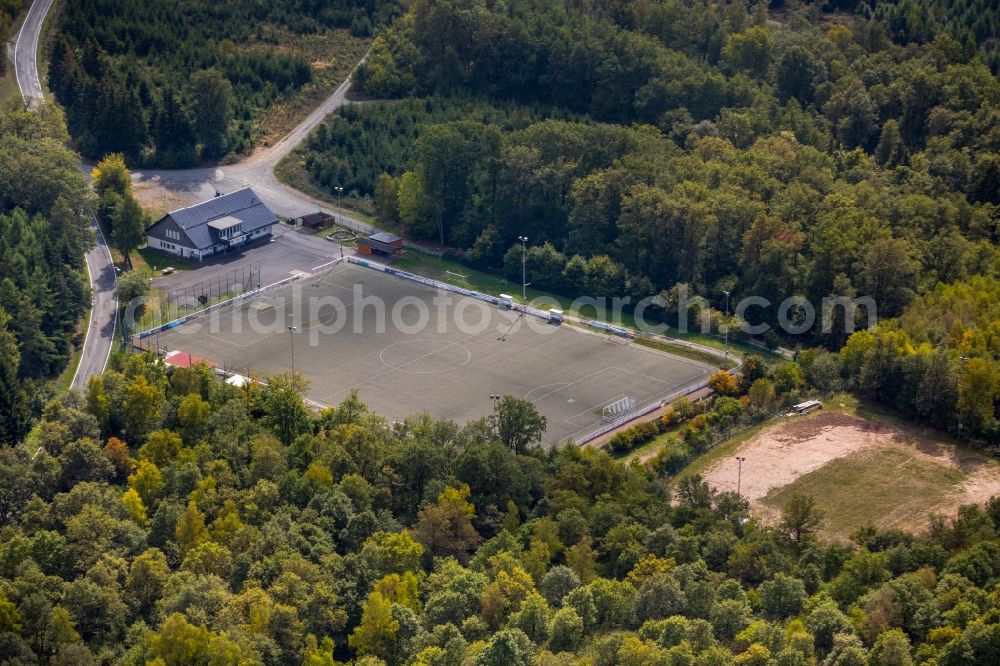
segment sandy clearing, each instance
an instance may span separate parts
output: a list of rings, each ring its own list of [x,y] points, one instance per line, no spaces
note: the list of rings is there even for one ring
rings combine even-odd
[[[733,456],[722,461],[705,473],[704,479],[719,491],[736,491],[738,482],[740,492],[752,502],[762,499],[774,488],[780,488],[838,458],[844,457],[879,444],[881,440],[891,435],[891,430],[842,413],[826,412],[783,422],[767,428],[743,445]],[[737,455],[747,458],[742,464],[742,478],[738,480],[739,466],[735,459]]]
[[[140,181],[133,183],[133,192],[138,202],[150,215],[154,221],[158,219],[170,211],[185,207],[192,203],[174,191],[152,181]]]
[[[703,475],[706,481],[719,491],[735,491],[739,482],[741,492],[749,500],[756,515],[766,522],[773,522],[779,515],[777,510],[763,502],[767,495],[834,461],[855,456],[875,457],[881,450],[905,453],[907,457],[897,471],[902,472],[910,461],[923,461],[960,470],[964,477],[955,487],[947,491],[933,507],[933,512],[948,516],[955,515],[959,506],[971,503],[982,504],[994,495],[1000,495],[1000,465],[973,451],[950,446],[934,440],[932,433],[915,428],[905,430],[836,412],[820,412],[809,416],[786,420],[765,429]],[[922,529],[927,525],[928,514],[925,509],[917,510],[920,498],[914,498],[914,506],[901,506],[888,514],[871,517],[876,524]],[[743,456],[742,478],[738,480],[739,468],[735,456]]]

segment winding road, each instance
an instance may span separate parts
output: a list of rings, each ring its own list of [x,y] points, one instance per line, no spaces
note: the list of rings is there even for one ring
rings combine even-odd
[[[279,182],[274,173],[275,166],[297,146],[327,115],[348,102],[346,94],[351,82],[350,75],[335,91],[286,136],[271,146],[258,149],[244,160],[234,165],[181,170],[139,170],[132,173],[133,182],[151,181],[177,193],[192,203],[213,197],[217,191],[225,193],[251,185],[274,213],[289,217],[297,217],[329,206],[320,201]],[[344,218],[345,224],[362,225],[360,221]]]
[[[38,43],[45,18],[54,0],[35,0],[27,12],[24,22],[14,42],[13,59],[15,67],[15,75],[22,96],[29,107],[33,108],[45,98],[38,71],[37,62]]]
[[[278,182],[273,170],[280,160],[291,152],[327,115],[348,102],[346,95],[351,80],[349,76],[335,91],[287,135],[270,147],[260,148],[240,163],[223,167],[176,170],[150,170],[133,172],[133,182],[151,181],[176,193],[192,203],[213,197],[216,192],[228,192],[251,185],[264,202],[278,215],[295,217],[329,207],[325,203]],[[117,302],[114,297],[115,273],[110,252],[105,239],[95,224],[96,245],[86,256],[93,296],[93,302],[80,362],[71,386],[75,388],[85,387],[90,378],[103,372],[114,342]],[[45,18],[53,0],[34,0],[14,43],[13,56],[20,92],[29,108],[35,108],[45,96],[38,69],[37,48]],[[368,224],[338,213],[338,221],[357,230],[373,231]]]
[[[111,254],[103,234],[96,224],[96,220],[92,220],[96,242],[94,247],[85,255],[92,294],[92,300],[81,357],[71,383],[72,388],[84,388],[90,378],[103,372],[113,344],[116,325],[117,300],[114,296],[116,276]],[[23,99],[29,109],[36,109],[44,100],[44,92],[38,67],[38,46],[45,19],[52,5],[53,0],[34,0],[14,41],[12,53],[16,79]]]

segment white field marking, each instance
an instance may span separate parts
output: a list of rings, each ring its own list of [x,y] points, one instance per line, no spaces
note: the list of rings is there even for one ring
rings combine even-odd
[[[537,386],[529,390],[523,397],[524,400],[531,401],[530,395],[538,390],[550,387],[556,386],[560,387],[564,387],[568,384],[564,382],[558,382],[556,383],[550,383]]]
[[[643,373],[630,371],[620,367],[614,366],[614,369],[619,371],[630,377],[642,377],[659,383],[666,384],[672,388],[680,385],[649,375]]]
[[[469,363],[472,358],[472,354],[470,350],[463,345],[458,345],[466,353],[466,359],[459,364],[454,366],[440,370],[420,371],[409,371],[415,374],[438,374],[459,369]],[[398,345],[412,341],[405,339],[386,346],[379,354],[379,360],[386,367],[394,370],[402,368],[409,364],[410,362],[405,363],[399,366],[393,366],[386,362],[384,358],[385,352]],[[417,341],[424,340],[433,342],[437,342],[430,338],[413,338],[413,341]],[[430,354],[437,353],[436,351]]]
[[[382,377],[393,373],[409,365],[428,357],[455,346],[464,346],[464,343],[484,334],[478,333],[449,343],[440,348],[431,351],[415,358],[408,362],[394,368],[385,371],[379,372],[359,382],[342,390],[325,397],[324,400],[330,400],[334,397],[343,393],[360,387]]]
[[[536,399],[532,402],[536,404],[541,401],[569,387],[592,378],[611,369],[613,369],[611,365],[600,370],[594,372],[588,375],[586,375],[572,382],[563,385],[561,388],[551,391]]]
[[[333,260],[312,268],[310,270],[314,272],[331,265],[336,264],[342,261],[342,259],[338,258]]]
[[[237,347],[241,349],[245,349],[249,344],[253,344],[255,341],[245,344],[241,344],[225,338],[209,333],[204,333],[205,337],[211,338],[220,342],[231,345]]]

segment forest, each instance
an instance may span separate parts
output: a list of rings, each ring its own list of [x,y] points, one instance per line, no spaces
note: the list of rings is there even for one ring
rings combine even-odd
[[[13,29],[15,21],[22,7],[25,3],[21,0],[2,0],[0,3],[0,43],[6,44],[8,40],[14,33]],[[5,54],[0,54],[0,76],[4,76],[7,72],[7,59]]]
[[[15,107],[0,111],[0,447],[21,441],[53,392],[53,380],[65,370],[71,355],[82,341],[77,327],[90,302],[90,292],[84,272],[84,253],[93,241],[85,214],[93,204],[87,177],[79,168],[79,156],[67,147],[68,137],[61,112],[49,103],[34,113]]]
[[[152,355],[115,356],[106,374],[45,406],[44,416],[21,445],[0,448],[0,653],[8,664],[285,665],[334,666],[339,663],[438,666],[753,664],[868,666],[995,664],[1000,650],[1000,499],[932,520],[929,531],[916,535],[859,525],[849,543],[826,543],[815,534],[822,518],[809,495],[795,495],[771,527],[749,516],[747,501],[734,492],[715,492],[696,475],[679,480],[667,470],[620,463],[596,448],[537,447],[530,404],[505,396],[497,414],[462,426],[420,415],[393,424],[367,410],[356,394],[316,415],[302,406],[302,378],[286,374],[238,389],[219,381],[207,366],[169,370]]]
[[[260,137],[257,124],[270,107],[312,81],[312,63],[280,46],[280,40],[341,27],[358,36],[369,36],[375,26],[390,19],[399,10],[394,2],[355,3],[344,0],[258,2],[186,0],[79,0],[59,6],[57,34],[50,47],[48,85],[66,111],[69,129],[84,156],[97,160],[109,153],[123,153],[132,164],[150,164],[166,167],[190,166],[200,159],[214,160],[249,150]]]
[[[311,136],[302,157],[313,184],[332,192],[338,185],[369,205],[386,226],[447,250],[472,265],[520,278],[520,235],[529,236],[528,278],[534,286],[572,296],[662,296],[664,321],[677,322],[676,295],[681,286],[702,297],[715,322],[741,323],[724,316],[725,298],[764,297],[776,307],[749,311],[741,321],[777,325],[777,303],[803,297],[819,312],[824,297],[871,297],[887,336],[910,307],[943,316],[938,288],[967,294],[972,284],[992,284],[1000,268],[1000,82],[996,79],[997,10],[989,2],[747,2],[693,3],[668,0],[613,4],[516,1],[497,7],[472,0],[419,0],[376,39],[355,83],[373,98],[405,98],[341,110]],[[927,346],[944,345],[949,363],[938,364],[951,416],[931,416],[891,379],[871,380],[865,390],[884,404],[982,442],[1000,442],[1000,358],[990,339],[991,323],[958,317],[948,334],[928,341],[926,329],[913,328],[895,353],[911,379],[924,377]],[[797,336],[771,331],[762,338],[768,345],[839,350],[851,334],[840,324],[824,332],[820,317]],[[981,378],[982,416],[972,427],[956,417],[957,383],[974,371]],[[793,306],[791,322],[808,321],[805,311]]]

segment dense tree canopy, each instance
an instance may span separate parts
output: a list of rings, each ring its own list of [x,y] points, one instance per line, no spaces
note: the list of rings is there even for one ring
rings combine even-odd
[[[24,4],[23,0],[3,0],[0,4],[0,42],[5,44],[13,33],[14,24]],[[7,59],[4,57],[0,57],[0,76],[7,74]]]
[[[816,7],[783,14],[783,23],[751,21],[740,3],[629,3],[610,13],[593,5],[572,11],[542,0],[512,11],[475,2],[421,1],[378,38],[357,79],[365,90],[379,96],[437,94],[429,98],[343,110],[311,136],[304,164],[317,184],[375,198],[373,207],[388,224],[400,224],[413,238],[443,241],[474,262],[497,269],[519,234],[536,241],[532,280],[540,287],[575,294],[598,287],[639,295],[687,284],[719,306],[723,290],[780,300],[803,295],[816,305],[828,294],[872,296],[882,316],[898,316],[913,297],[937,284],[995,272],[1000,178],[996,163],[999,84],[976,52],[955,48],[945,32],[904,49],[884,37],[887,18],[846,18],[835,24],[813,23]],[[685,42],[690,24],[707,25],[705,42]],[[589,283],[574,264],[576,254],[581,262],[599,262]],[[840,345],[842,336],[818,342]]]
[[[89,302],[89,291],[83,271],[84,252],[90,243],[90,232],[84,215],[91,206],[86,177],[79,169],[79,157],[65,146],[67,138],[62,116],[54,106],[45,105],[36,114],[14,108],[0,112],[0,349],[0,445],[18,442],[26,433],[33,415],[40,411],[49,393],[48,385],[65,367],[76,344],[77,324]]]
[[[670,474],[625,465],[594,449],[513,450],[481,422],[463,427],[418,415],[391,426],[351,395],[341,405],[305,419],[290,437],[285,404],[260,384],[237,388],[218,381],[206,366],[169,370],[152,356],[119,357],[86,391],[52,402],[23,445],[0,448],[0,639],[4,658],[18,663],[303,664],[584,664],[680,663],[993,664],[997,649],[1000,571],[1000,503],[963,507],[954,519],[938,519],[923,536],[859,527],[850,545],[824,543],[814,535],[819,516],[806,495],[789,504],[781,526],[767,529],[748,517],[746,501],[733,493],[716,493],[695,475],[670,488]],[[297,397],[302,382],[286,376],[269,381]]]
[[[350,28],[355,35],[364,36],[399,11],[396,2],[300,1],[259,2],[186,0],[86,0],[59,7],[58,32],[51,47],[48,83],[60,103],[66,107],[69,128],[84,155],[97,159],[111,152],[123,152],[132,162],[147,161],[167,167],[189,165],[202,157],[214,159],[248,150],[261,135],[256,122],[272,105],[308,84],[312,78],[312,65],[304,58],[273,47],[281,37],[314,33],[331,28]]]
[[[991,342],[991,327],[969,302],[952,315],[934,290],[957,295],[995,279],[1000,269],[1000,86],[996,72],[997,7],[984,2],[701,2],[562,3],[536,0],[495,5],[471,0],[419,0],[376,40],[356,80],[372,96],[410,98],[342,110],[310,137],[303,163],[315,183],[329,190],[340,186],[370,202],[383,223],[416,239],[445,245],[464,261],[521,279],[521,234],[531,238],[526,269],[532,285],[571,296],[660,296],[652,314],[674,324],[683,314],[680,293],[707,298],[686,314],[709,308],[714,331],[727,301],[764,297],[771,306],[736,312],[746,324],[772,326],[765,343],[838,350],[873,311],[889,332],[897,316],[931,322],[904,328],[914,341],[877,346],[864,380],[862,335],[840,359],[802,365],[822,383],[845,381],[879,401],[964,436],[995,443],[1000,399],[991,388],[1000,355]],[[835,299],[871,299],[875,306],[846,311]],[[946,346],[933,363],[918,343]],[[792,303],[784,330],[778,330],[783,302]]]

